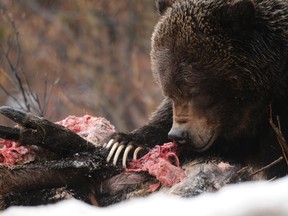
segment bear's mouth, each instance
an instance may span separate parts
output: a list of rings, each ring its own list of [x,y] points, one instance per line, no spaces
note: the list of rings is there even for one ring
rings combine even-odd
[[[205,143],[202,143],[200,147],[193,145],[193,150],[198,151],[196,152],[201,152],[205,151],[211,147],[214,143],[217,137],[218,137],[219,132],[220,131],[216,129],[214,130],[213,130],[210,136]]]

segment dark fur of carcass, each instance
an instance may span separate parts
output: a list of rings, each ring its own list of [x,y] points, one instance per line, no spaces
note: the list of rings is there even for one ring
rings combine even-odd
[[[161,190],[170,194],[174,194],[185,197],[194,196],[206,192],[216,191],[226,184],[255,179],[251,174],[253,172],[248,168],[240,170],[241,167],[221,161],[221,159],[211,158],[199,159],[195,161],[186,158],[181,167],[177,156],[177,145],[170,143],[156,147],[143,157],[131,163],[130,169],[124,170],[119,167],[106,163],[107,150],[101,146],[101,141],[110,133],[114,131],[114,127],[106,120],[102,118],[95,118],[87,115],[81,118],[71,117],[55,124],[45,119],[7,107],[1,107],[0,112],[22,126],[14,128],[0,126],[0,137],[11,140],[2,141],[5,145],[0,151],[2,165],[0,167],[0,205],[2,209],[15,205],[35,205],[53,203],[64,199],[75,198],[99,206],[107,206],[137,196],[145,196],[157,190]],[[23,148],[28,150],[22,151],[10,151],[9,148]],[[27,157],[27,155],[34,155],[34,157]],[[10,156],[7,152],[13,152]],[[35,151],[36,147],[41,150]]]

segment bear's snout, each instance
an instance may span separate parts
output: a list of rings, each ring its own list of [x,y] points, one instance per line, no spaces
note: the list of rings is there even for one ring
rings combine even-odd
[[[198,130],[194,128],[192,128],[186,127],[189,125],[184,124],[172,127],[168,134],[168,138],[173,141],[179,145],[184,145],[188,148],[191,148],[196,151],[201,152],[207,150],[214,142],[218,135],[219,134],[217,129],[211,130]]]
[[[168,137],[171,141],[172,140],[178,144],[181,145],[191,142],[189,141],[190,139],[189,132],[186,130],[179,128],[173,128],[169,131],[168,136]]]

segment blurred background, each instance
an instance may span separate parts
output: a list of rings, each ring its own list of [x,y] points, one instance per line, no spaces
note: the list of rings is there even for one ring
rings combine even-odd
[[[156,12],[154,0],[16,0],[0,0],[0,105],[17,106],[53,121],[58,121],[70,115],[81,116],[87,114],[106,117],[114,125],[118,131],[129,131],[144,124],[162,99],[160,90],[153,79],[150,67],[150,39],[158,17]],[[6,118],[0,117],[0,124],[10,124]]]

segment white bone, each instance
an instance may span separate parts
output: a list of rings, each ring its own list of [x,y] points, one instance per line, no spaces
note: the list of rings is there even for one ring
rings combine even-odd
[[[127,146],[124,152],[122,161],[122,165],[125,169],[126,168],[126,164],[128,155],[130,151],[133,147],[134,146],[130,144],[130,145]]]
[[[138,152],[142,150],[142,147],[137,147],[134,152],[133,157],[134,160],[138,159],[137,158]]]
[[[113,161],[113,162],[114,167],[117,163],[117,161],[121,152],[125,146],[124,145],[120,145],[117,150],[114,156]]]
[[[120,143],[116,142],[111,149],[107,158],[106,161],[109,162],[115,151],[119,144]]]

